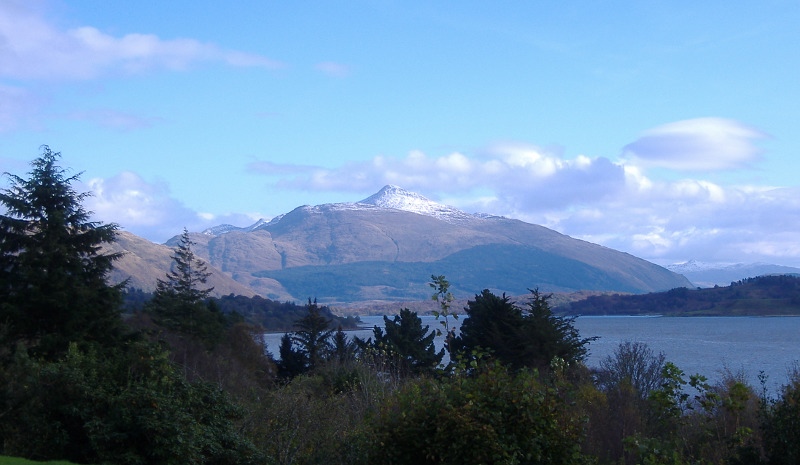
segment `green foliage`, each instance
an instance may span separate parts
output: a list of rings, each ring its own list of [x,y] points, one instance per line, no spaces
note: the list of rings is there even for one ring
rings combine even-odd
[[[306,305],[299,305],[292,302],[278,302],[258,296],[249,297],[243,296],[228,295],[215,299],[221,310],[226,314],[239,314],[248,322],[262,326],[265,330],[275,332],[295,330],[295,322],[307,314]],[[340,317],[332,313],[328,306],[320,306],[319,311],[326,318],[332,321],[335,326],[340,326],[345,330],[358,328],[361,320],[356,316]]]
[[[768,410],[765,421],[764,432],[769,465],[795,464],[800,463],[800,373],[794,371],[789,383],[783,387],[781,395]]]
[[[296,321],[295,325],[297,329],[292,335],[292,339],[300,348],[305,358],[305,365],[307,369],[311,369],[322,364],[327,358],[331,350],[331,343],[330,339],[333,332],[330,328],[332,322],[322,314],[316,300],[312,302],[310,298],[307,305],[307,314],[303,317]]]
[[[368,429],[369,454],[363,463],[410,464],[442,463],[449,464],[573,464],[590,462],[579,452],[583,419],[572,410],[559,386],[545,384],[534,374],[526,370],[511,372],[499,363],[487,363],[471,376],[462,371],[452,377],[439,380],[423,378],[407,384],[387,401]]]
[[[305,315],[295,321],[296,331],[284,335],[281,340],[279,370],[281,376],[290,378],[320,366],[331,357],[333,350],[331,338],[334,332],[330,327],[332,323],[323,313],[316,300],[312,302],[309,297]]]
[[[800,314],[800,277],[788,275],[754,277],[735,282],[729,286],[699,289],[676,288],[669,291],[636,295],[609,295],[591,296],[584,300],[573,302],[557,309],[560,312],[584,315],[626,315],[649,314],[684,316],[796,315]]]
[[[358,341],[363,348],[369,349],[385,358],[391,369],[401,373],[411,373],[418,374],[426,372],[430,373],[440,364],[444,354],[444,348],[437,353],[435,349],[434,340],[436,333],[429,330],[428,326],[422,326],[422,321],[416,313],[406,309],[401,309],[400,314],[390,319],[384,315],[385,331],[375,325],[373,330],[374,342],[371,338],[367,341]]]
[[[40,459],[64,458],[81,463],[146,464],[213,463],[228,464],[253,462],[259,456],[252,445],[238,434],[235,424],[241,417],[241,413],[222,391],[208,384],[187,382],[174,368],[163,351],[148,343],[132,343],[116,351],[104,350],[102,354],[94,350],[83,351],[73,344],[62,361],[39,361],[19,353],[4,375],[3,406],[4,420],[0,426],[0,435],[5,453]]]
[[[99,251],[101,246],[114,240],[117,228],[116,224],[103,224],[90,220],[90,212],[85,211],[81,204],[88,194],[79,194],[71,187],[79,175],[70,176],[57,164],[60,154],[43,145],[43,155],[31,163],[32,168],[27,179],[7,173],[11,186],[0,193],[0,203],[8,213],[0,216],[0,320],[6,325],[2,342],[12,349],[17,342],[23,342],[35,352],[53,359],[65,351],[70,342],[99,342],[112,345],[118,338],[122,328],[119,312],[122,286],[107,286],[106,277],[119,254],[104,254]]]
[[[72,462],[62,461],[63,460],[40,462],[42,461],[34,461],[16,457],[0,456],[0,465],[76,465]]]
[[[286,379],[290,379],[306,371],[306,362],[304,353],[300,349],[295,347],[291,336],[288,332],[282,336],[279,348],[279,354],[280,360],[278,363],[278,372],[279,376]]]
[[[584,360],[587,351],[586,346],[593,338],[582,339],[574,325],[574,319],[555,316],[550,309],[548,302],[550,296],[541,294],[538,290],[532,290],[532,296],[525,309],[519,307],[506,296],[498,297],[487,289],[467,303],[466,312],[470,317],[465,320],[460,329],[460,336],[454,339],[453,345],[462,356],[469,357],[472,352],[478,349],[489,350],[492,356],[516,369],[525,367],[547,369],[555,358],[561,360],[568,365],[573,365]]]
[[[366,453],[362,434],[367,427],[366,418],[374,413],[385,400],[392,388],[378,373],[366,364],[350,361],[328,363],[311,373],[300,375],[290,382],[264,394],[257,404],[252,406],[252,417],[254,425],[253,437],[268,458],[266,463],[281,464],[335,464],[348,465],[362,463]]]
[[[166,328],[199,338],[211,346],[215,345],[221,337],[226,323],[224,316],[215,302],[207,299],[213,288],[202,288],[210,275],[205,264],[195,256],[191,248],[195,244],[189,237],[188,232],[185,228],[179,243],[172,256],[174,268],[166,274],[167,280],[159,279],[152,299],[146,306],[146,310],[152,313],[156,322]]]
[[[431,275],[432,282],[428,283],[435,291],[431,298],[439,304],[439,310],[432,312],[436,319],[443,318],[440,322],[445,331],[445,347],[452,358],[453,354],[453,341],[455,337],[455,327],[451,328],[449,318],[452,316],[454,320],[458,320],[458,313],[453,313],[450,309],[454,297],[450,290],[450,282],[446,279],[444,275]],[[437,329],[436,335],[442,336],[441,329]]]

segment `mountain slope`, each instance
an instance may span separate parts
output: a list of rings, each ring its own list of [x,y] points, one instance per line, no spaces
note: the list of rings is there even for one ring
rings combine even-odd
[[[119,283],[128,280],[128,287],[149,291],[153,291],[156,286],[157,279],[166,279],[166,275],[172,264],[172,256],[174,249],[165,245],[156,244],[125,231],[119,231],[116,242],[105,247],[106,252],[124,252],[123,256],[114,263],[114,267],[108,278],[113,283]],[[207,283],[209,287],[215,287],[211,295],[219,296],[232,294],[252,296],[257,293],[223,273],[215,267],[210,265],[208,269],[211,273]]]
[[[669,265],[665,268],[683,275],[698,287],[728,286],[730,283],[747,278],[766,275],[783,274],[800,274],[800,268],[791,267],[761,263],[750,263],[725,264],[705,263],[692,260],[684,263]]]
[[[691,285],[685,278],[644,260],[601,246],[569,237],[544,227],[496,216],[468,214],[457,209],[439,204],[395,186],[388,186],[361,202],[299,207],[268,222],[261,221],[247,228],[218,227],[190,236],[196,242],[195,253],[244,286],[270,298],[303,300],[316,296],[326,302],[377,299],[397,300],[431,296],[427,282],[431,274],[446,274],[458,295],[470,296],[486,287],[512,294],[526,293],[528,288],[538,287],[544,291],[605,290],[624,292],[647,292]]]
[[[496,216],[471,214],[431,201],[420,195],[394,186],[386,186],[379,192],[359,202],[302,206],[268,221],[263,220],[244,228],[223,225],[190,235],[194,242],[193,251],[212,266],[215,282],[211,283],[219,295],[257,293],[275,300],[303,301],[309,297],[317,297],[323,302],[349,302],[363,300],[404,300],[430,297],[429,279],[432,274],[448,276],[456,296],[469,297],[485,288],[517,296],[536,286],[545,292],[587,290],[640,293],[692,285],[684,277],[634,256],[567,236],[541,226]],[[170,264],[169,257],[179,235],[160,246],[124,233],[115,247],[129,252],[119,264],[116,279],[131,276],[133,285],[150,291],[157,277],[162,279]]]

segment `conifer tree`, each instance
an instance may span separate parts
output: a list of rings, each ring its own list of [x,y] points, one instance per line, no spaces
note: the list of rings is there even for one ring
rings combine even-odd
[[[429,326],[423,326],[422,322],[417,313],[405,308],[400,311],[400,314],[390,319],[386,316],[383,317],[385,331],[375,325],[373,332],[375,339],[373,344],[375,348],[387,352],[391,362],[397,364],[397,368],[405,372],[420,373],[433,370],[441,363],[444,355],[444,349],[436,352],[434,341],[436,335],[435,331],[429,331]]]
[[[32,168],[27,179],[5,172],[11,186],[0,193],[0,202],[6,211],[0,217],[0,324],[4,325],[3,342],[12,348],[21,341],[42,356],[54,357],[66,350],[70,342],[92,342],[111,343],[121,334],[122,324],[119,312],[123,284],[111,287],[106,283],[107,274],[121,254],[102,254],[101,245],[115,241],[117,226],[90,220],[91,213],[82,208],[82,203],[90,193],[77,193],[72,186],[80,174],[69,176],[57,163],[61,155],[42,145],[42,155],[31,163]]]
[[[205,303],[213,289],[204,287],[210,274],[206,264],[195,256],[191,246],[196,245],[189,236],[188,231],[185,227],[178,244],[172,256],[173,262],[172,268],[166,275],[166,280],[158,279],[153,298],[147,308],[153,313],[157,322],[165,327],[213,341],[218,337],[223,325],[220,311],[212,312]]]
[[[307,314],[295,322],[297,330],[293,333],[292,340],[299,345],[300,349],[305,355],[307,369],[312,370],[326,360],[331,349],[331,336],[334,331],[330,329],[331,321],[323,315],[315,299],[313,303],[309,297],[307,308]]]
[[[195,304],[203,301],[213,292],[213,287],[201,289],[200,286],[205,285],[210,274],[204,262],[196,257],[192,249],[196,242],[192,241],[185,227],[178,244],[172,256],[174,268],[167,273],[167,280],[158,279],[155,295],[167,295],[178,299],[185,304]]]

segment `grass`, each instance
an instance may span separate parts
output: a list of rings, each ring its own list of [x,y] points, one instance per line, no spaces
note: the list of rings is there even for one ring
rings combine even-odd
[[[76,465],[71,462],[58,460],[59,461],[50,461],[42,462],[29,460],[21,458],[4,456],[0,456],[0,465],[66,465]]]

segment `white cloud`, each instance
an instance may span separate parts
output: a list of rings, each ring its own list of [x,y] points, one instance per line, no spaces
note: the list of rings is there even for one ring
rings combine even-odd
[[[395,184],[468,211],[503,215],[546,226],[569,235],[661,262],[695,259],[730,262],[759,261],[800,265],[800,243],[796,231],[800,231],[800,188],[777,188],[748,185],[726,185],[692,177],[671,181],[652,178],[639,166],[583,155],[570,159],[534,147],[508,144],[489,148],[476,157],[457,152],[434,157],[416,150],[401,158],[381,156],[362,162],[352,162],[335,169],[307,166],[268,164],[275,184],[282,189],[353,192],[353,201],[375,192],[384,184]]]
[[[163,242],[180,233],[185,226],[191,231],[201,231],[209,227],[225,223],[245,226],[253,223],[260,217],[256,214],[214,214],[193,211],[171,196],[168,186],[163,182],[148,182],[134,172],[124,172],[110,178],[95,178],[88,181],[84,190],[93,193],[85,202],[87,210],[92,211],[94,219],[106,223],[117,223],[125,230],[157,242]]]
[[[746,167],[760,158],[762,151],[754,142],[767,137],[764,133],[734,120],[719,118],[698,118],[666,124],[647,131],[640,138],[624,147],[623,154],[630,162],[647,167],[660,167],[683,171],[703,171],[736,169]]]
[[[184,38],[165,40],[155,35],[133,33],[118,37],[109,35],[93,27],[86,26],[68,30],[61,30],[46,21],[38,12],[27,8],[24,2],[0,2],[0,65],[0,77],[19,79],[45,79],[52,80],[75,79],[91,79],[105,74],[132,73],[155,68],[184,69],[196,62],[219,62],[234,66],[274,68],[282,67],[281,63],[259,55],[224,49],[212,44]]]

